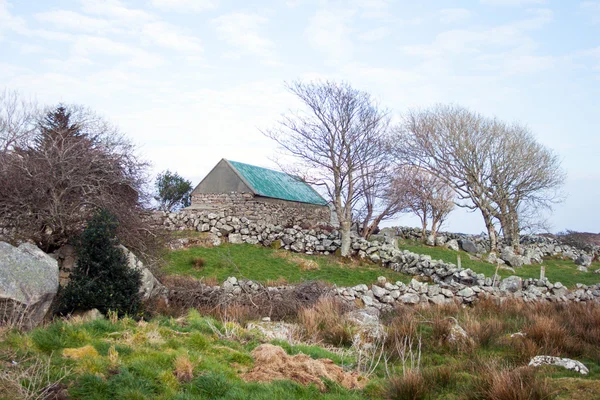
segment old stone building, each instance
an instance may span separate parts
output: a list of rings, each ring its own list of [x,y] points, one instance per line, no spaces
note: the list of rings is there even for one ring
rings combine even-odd
[[[227,215],[247,218],[253,221],[264,221],[285,226],[294,225],[302,225],[315,226],[330,223],[330,210],[327,202],[308,184],[299,178],[285,173],[238,162],[222,159],[197,186],[192,193],[192,205],[185,210],[212,210],[216,212],[223,212]]]

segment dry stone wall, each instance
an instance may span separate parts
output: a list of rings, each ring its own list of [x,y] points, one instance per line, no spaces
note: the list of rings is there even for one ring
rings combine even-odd
[[[528,301],[572,301],[583,302],[600,300],[600,284],[591,286],[581,285],[570,291],[559,282],[552,283],[546,279],[524,279],[514,276],[502,279],[498,276],[489,277],[441,260],[434,260],[429,256],[398,249],[396,237],[382,235],[371,242],[359,237],[353,237],[351,245],[354,255],[402,273],[426,278],[428,283],[414,280],[409,284],[383,282],[370,288],[365,285],[336,289],[336,295],[348,300],[361,299],[366,305],[383,308],[399,303],[407,304],[428,303],[440,304],[456,301],[465,304],[472,303],[481,297],[518,298]],[[225,215],[225,213],[185,212],[169,214],[158,214],[154,217],[166,228],[171,230],[192,229],[212,234],[216,245],[225,240],[231,243],[242,243],[259,244],[306,254],[331,254],[340,247],[339,232],[330,228],[304,229],[299,226],[287,228],[262,221],[254,222],[244,217],[240,218]],[[229,282],[222,288],[234,294],[235,283]],[[556,251],[556,247],[548,248],[546,254]]]

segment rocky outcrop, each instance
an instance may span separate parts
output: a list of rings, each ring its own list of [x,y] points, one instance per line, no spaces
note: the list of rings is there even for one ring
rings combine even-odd
[[[0,322],[14,323],[20,325],[26,329],[30,329],[40,324],[47,313],[56,295],[59,285],[59,271],[57,261],[32,244],[24,243],[17,247],[0,241]]]
[[[143,263],[136,255],[124,246],[120,245],[120,247],[124,253],[127,259],[128,267],[140,272],[141,276],[140,296],[143,301],[159,297],[166,297],[167,290],[162,284]]]

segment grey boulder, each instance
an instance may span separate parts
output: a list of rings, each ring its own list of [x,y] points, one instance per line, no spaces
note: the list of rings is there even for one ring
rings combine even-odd
[[[30,329],[40,324],[49,310],[50,306],[56,295],[59,285],[59,270],[57,261],[34,245],[29,243],[24,243],[17,247],[4,242],[0,242],[0,304],[3,308],[4,318],[12,322],[20,324],[24,329]]]
[[[124,253],[127,259],[127,263],[129,268],[139,271],[141,275],[141,279],[142,283],[139,292],[142,300],[146,300],[159,297],[165,297],[167,290],[165,286],[161,284],[151,272],[136,255],[124,246],[120,245],[119,246]]]
[[[523,282],[521,277],[515,276],[509,276],[501,281],[499,288],[502,291],[508,291],[514,293],[522,289]]]

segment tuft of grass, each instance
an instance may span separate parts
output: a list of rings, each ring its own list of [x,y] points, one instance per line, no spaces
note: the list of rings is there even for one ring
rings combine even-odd
[[[174,374],[179,382],[190,382],[193,378],[193,371],[194,367],[192,363],[189,358],[188,354],[181,354],[175,359],[174,364]]]
[[[480,376],[470,397],[474,399],[499,400],[517,400],[521,399],[534,400],[543,400],[552,398],[552,393],[546,382],[538,378],[535,374],[535,370],[529,367],[509,368],[499,368],[491,363]]]
[[[390,379],[388,390],[388,398],[395,400],[423,400],[428,398],[430,390],[428,384],[421,373],[417,371],[410,371],[401,376]]]

